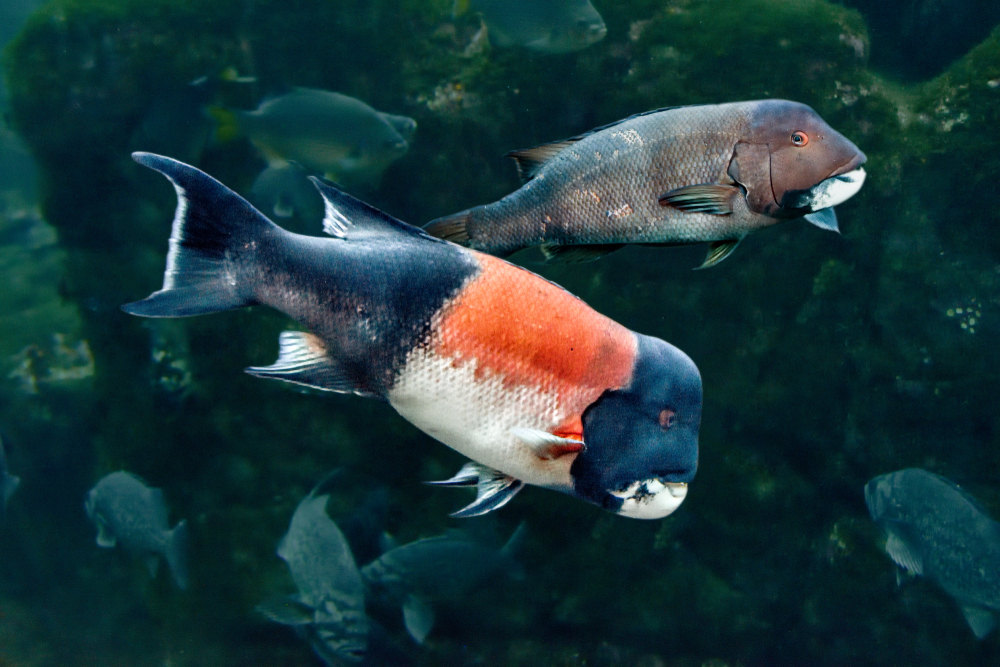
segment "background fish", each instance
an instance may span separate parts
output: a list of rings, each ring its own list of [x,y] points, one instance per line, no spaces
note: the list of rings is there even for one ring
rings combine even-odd
[[[422,643],[433,627],[436,618],[431,603],[438,601],[457,601],[476,590],[491,578],[520,572],[513,557],[523,540],[524,529],[522,524],[501,548],[490,547],[466,534],[456,531],[434,537],[418,540],[393,548],[362,568],[361,573],[373,596],[402,607],[404,626],[417,643]]]
[[[238,195],[199,170],[168,158],[140,153],[134,159],[170,178],[179,197],[162,289],[141,301],[122,306],[126,312],[147,317],[173,317],[199,314],[264,303],[290,315],[315,333],[285,332],[280,336],[279,357],[273,366],[247,369],[252,374],[329,390],[382,398],[415,426],[474,460],[443,484],[476,486],[478,498],[458,515],[482,514],[503,505],[527,483],[560,490],[620,514],[640,518],[659,518],[677,509],[696,470],[702,394],[699,370],[683,352],[661,340],[633,332],[599,314],[561,288],[507,262],[437,240],[316,180],[325,201],[327,238],[304,237],[281,230]]]
[[[725,258],[748,233],[784,219],[802,217],[821,228],[838,229],[832,207],[854,195],[864,182],[864,154],[805,105],[783,100],[762,100],[726,104],[670,108],[644,113],[567,140],[510,153],[526,183],[520,189],[498,201],[432,221],[426,228],[429,233],[485,252],[504,255],[539,244],[547,255],[579,260],[596,257],[627,244],[676,244],[710,242],[710,250],[703,266],[711,266]]]
[[[186,521],[182,519],[172,530],[168,528],[166,507],[161,490],[150,487],[133,474],[123,471],[107,474],[87,494],[85,504],[87,515],[97,527],[97,544],[102,547],[111,548],[118,544],[133,554],[146,557],[150,570],[155,573],[156,555],[162,556],[166,560],[178,588],[186,589],[188,585],[187,559],[188,533]]]
[[[311,173],[320,174],[346,186],[377,186],[384,168],[405,154],[416,128],[416,122],[411,118],[379,112],[360,100],[339,93],[309,88],[296,88],[292,92],[265,100],[255,111],[238,111],[212,110],[219,121],[218,135],[222,138],[243,134],[259,149],[272,166],[281,166],[288,162],[295,162]]]
[[[336,658],[352,662],[363,660],[368,646],[369,622],[365,612],[365,592],[363,583],[350,548],[340,530],[325,512],[330,495],[318,493],[328,480],[324,480],[300,502],[292,518],[287,532],[281,541],[277,553],[287,564],[298,589],[298,595],[268,602],[258,606],[258,610],[272,621],[293,626],[327,664],[333,664]]]
[[[5,515],[8,502],[10,498],[16,490],[20,483],[20,478],[14,475],[10,474],[8,467],[4,441],[2,435],[0,435],[0,516]]]
[[[491,42],[498,47],[520,47],[542,53],[555,54],[576,51],[596,43],[605,37],[607,29],[602,17],[588,0],[550,0],[543,2],[528,0],[458,0],[455,13],[460,14],[469,9],[481,13]]]
[[[948,479],[918,468],[908,468],[873,478],[865,487],[865,500],[873,520],[886,532],[885,550],[897,565],[910,573],[927,577],[956,600],[976,638],[984,638],[996,626],[996,616],[1000,609],[1000,524],[992,520],[973,499]]]

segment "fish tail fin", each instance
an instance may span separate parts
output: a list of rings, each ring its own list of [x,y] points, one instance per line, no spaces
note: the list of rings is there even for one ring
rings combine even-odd
[[[236,112],[219,105],[212,105],[205,108],[206,114],[216,123],[215,132],[215,140],[220,143],[227,143],[236,140],[241,134],[239,118]]]
[[[186,590],[189,583],[187,558],[189,541],[189,533],[186,520],[181,520],[170,532],[168,536],[167,545],[164,556],[177,586],[182,590]]]
[[[162,288],[145,299],[123,305],[122,309],[130,314],[147,317],[179,317],[223,311],[256,303],[250,287],[236,281],[233,259],[238,257],[240,247],[251,243],[275,225],[239,195],[198,169],[173,159],[147,153],[134,153],[133,158],[140,164],[160,172],[174,184],[178,199],[169,246]]]
[[[432,220],[424,227],[424,231],[433,236],[461,245],[468,246],[471,240],[468,230],[472,209],[468,209],[464,211]]]

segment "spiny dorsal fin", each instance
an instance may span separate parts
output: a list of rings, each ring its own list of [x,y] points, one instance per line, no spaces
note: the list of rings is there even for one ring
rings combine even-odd
[[[511,151],[505,155],[514,159],[516,163],[519,176],[523,182],[530,181],[545,164],[563,150],[579,141],[579,137],[544,144],[530,148]]]
[[[380,233],[404,233],[437,240],[420,229],[397,219],[382,211],[319,179],[310,175],[310,179],[318,190],[324,201],[324,210],[323,229],[325,233],[339,239],[346,239],[351,235],[366,231]]]
[[[323,341],[315,335],[299,331],[285,331],[279,335],[279,357],[273,365],[265,367],[251,367],[246,369],[247,373],[258,377],[275,379],[323,390],[344,393],[352,393],[363,396],[372,396],[372,393],[360,387],[329,354]]]

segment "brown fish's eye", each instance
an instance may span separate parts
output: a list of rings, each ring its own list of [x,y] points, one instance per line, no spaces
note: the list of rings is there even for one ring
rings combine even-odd
[[[662,429],[666,430],[672,427],[676,421],[676,415],[675,411],[668,408],[661,410],[658,417],[658,423]]]
[[[809,136],[805,132],[799,131],[795,131],[791,136],[791,140],[793,144],[798,147],[802,147],[806,146],[809,142]]]

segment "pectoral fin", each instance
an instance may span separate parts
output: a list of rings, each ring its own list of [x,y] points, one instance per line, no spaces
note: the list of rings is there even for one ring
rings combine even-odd
[[[343,368],[329,355],[325,345],[319,337],[309,333],[298,331],[285,331],[279,335],[279,357],[273,365],[265,367],[247,367],[246,372],[254,376],[280,380],[323,390],[344,393],[352,393],[363,396],[372,396],[371,392],[359,388],[354,380],[348,377]]]
[[[996,625],[996,617],[994,612],[986,608],[975,606],[962,606],[962,611],[966,620],[977,639],[982,639],[992,631]]]
[[[511,500],[516,493],[524,486],[523,482],[501,472],[474,462],[468,462],[453,477],[447,480],[426,482],[430,484],[444,486],[470,486],[475,485],[477,489],[476,499],[470,504],[450,515],[457,518],[464,518],[482,515],[501,507]]]
[[[423,644],[435,622],[435,614],[433,610],[426,602],[411,594],[405,600],[402,607],[404,624],[408,632],[418,644]]]
[[[581,452],[585,446],[581,440],[559,436],[541,430],[525,428],[515,428],[510,431],[517,439],[527,445],[542,459],[551,460],[567,454]]]
[[[732,199],[742,193],[739,187],[714,184],[701,184],[681,187],[661,195],[658,200],[661,206],[669,206],[685,212],[694,213],[705,213],[715,215],[728,215],[733,213]]]
[[[885,546],[885,550],[892,560],[899,566],[916,575],[923,575],[923,565],[921,556],[913,551],[904,540],[893,532],[889,532]]]
[[[105,548],[111,548],[115,547],[117,543],[117,539],[115,535],[105,524],[99,517],[95,521],[97,528],[96,542],[98,546]]]

